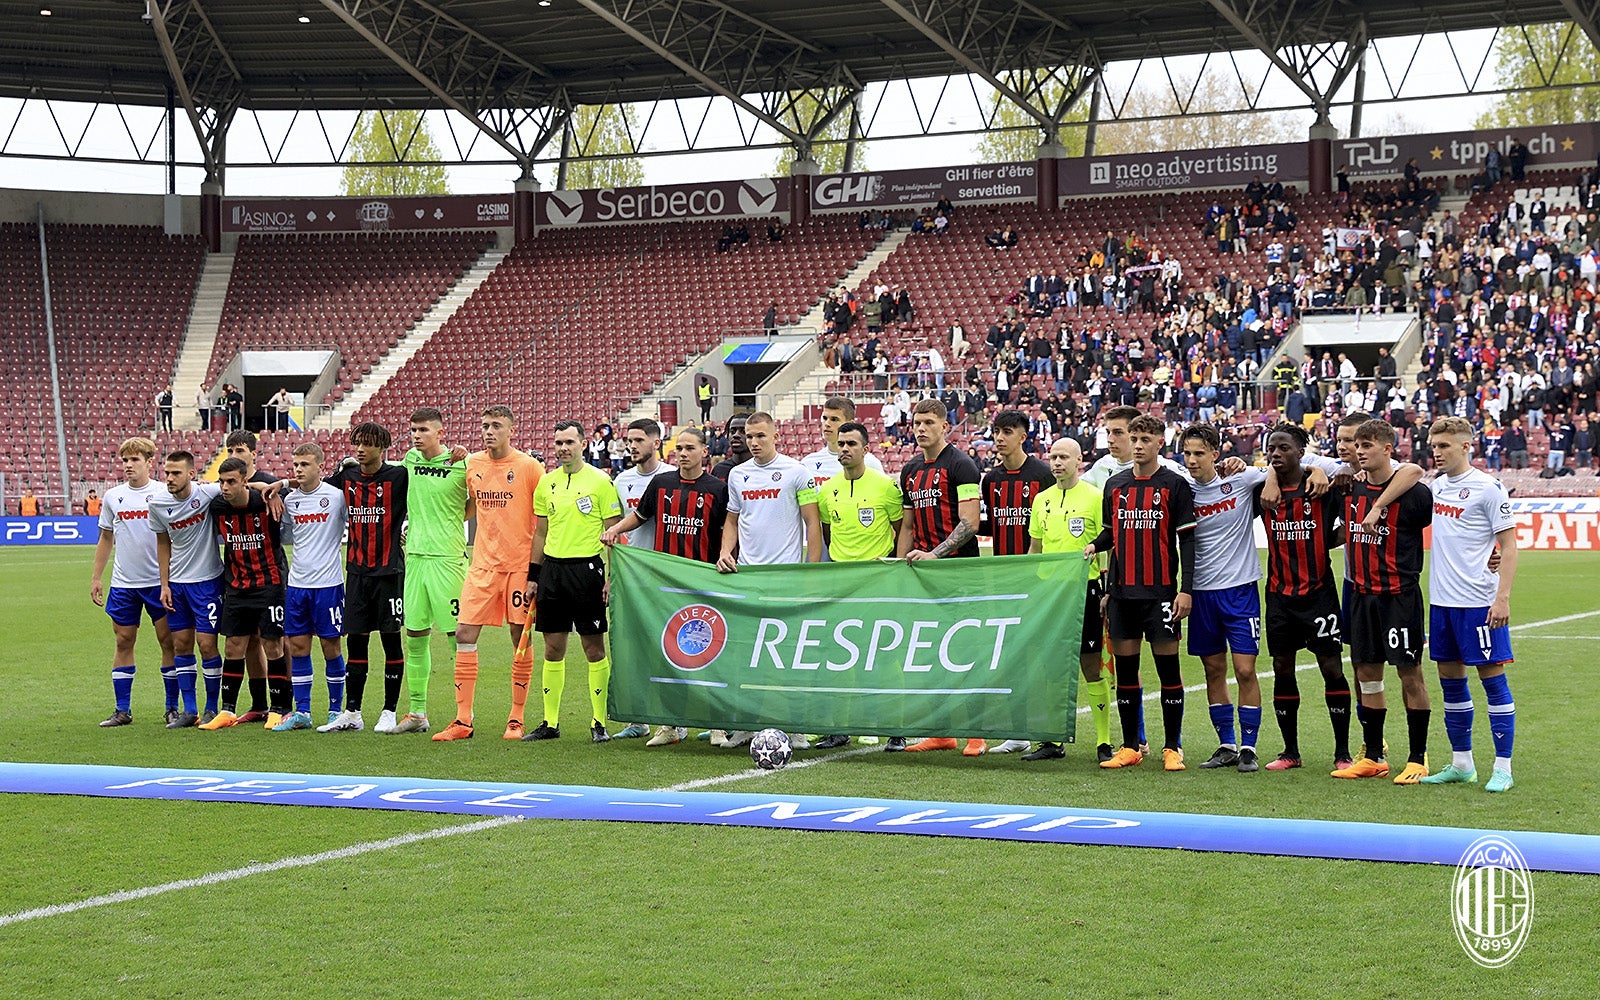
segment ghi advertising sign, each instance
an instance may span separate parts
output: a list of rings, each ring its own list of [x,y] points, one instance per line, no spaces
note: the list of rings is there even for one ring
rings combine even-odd
[[[824,175],[817,179],[812,190],[812,207],[818,211],[858,210],[864,208],[894,208],[935,205],[943,195],[956,203],[1037,198],[1038,187],[1037,163],[1023,162]]]

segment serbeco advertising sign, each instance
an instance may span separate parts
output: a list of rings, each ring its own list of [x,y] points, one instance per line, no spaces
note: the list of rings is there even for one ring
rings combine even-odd
[[[869,208],[891,208],[934,204],[943,196],[957,202],[993,201],[1036,198],[1038,188],[1036,162],[1023,162],[827,175],[818,178],[812,188],[812,208],[821,211]]]
[[[1282,182],[1301,181],[1308,177],[1305,143],[1287,143],[1257,146],[1074,158],[1061,161],[1061,193],[1073,195],[1211,188],[1242,186],[1259,177],[1264,183],[1274,176]]]
[[[1348,176],[1400,175],[1408,161],[1414,157],[1424,174],[1442,171],[1462,171],[1481,172],[1491,147],[1502,154],[1501,168],[1509,174],[1508,153],[1515,137],[1528,149],[1530,166],[1536,168],[1542,164],[1593,162],[1600,151],[1596,123],[1573,125],[1532,126],[1526,128],[1432,133],[1339,140],[1333,142],[1333,169],[1343,168]]]
[[[296,199],[254,198],[223,199],[222,226],[224,232],[256,234],[269,233],[444,230],[512,227],[512,197],[508,193],[433,197]]]
[[[771,215],[787,209],[788,179],[757,178],[743,181],[720,181],[695,184],[541,192],[535,204],[539,225],[564,226]]]

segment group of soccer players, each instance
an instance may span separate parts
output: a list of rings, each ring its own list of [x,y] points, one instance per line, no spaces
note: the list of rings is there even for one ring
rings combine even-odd
[[[280,481],[254,470],[254,436],[232,433],[217,485],[196,481],[194,456],[178,451],[165,456],[165,495],[151,477],[155,445],[135,437],[120,448],[126,483],[106,492],[91,592],[115,623],[114,712],[101,726],[131,723],[134,643],[142,611],[154,623],[162,651],[168,727],[215,730],[258,721],[273,730],[360,731],[371,632],[379,632],[385,656],[384,702],[376,732],[426,733],[433,628],[454,634],[455,719],[431,737],[441,742],[473,737],[479,642],[484,626],[506,626],[513,656],[506,739],[558,739],[569,633],[577,631],[588,665],[591,740],[607,742],[606,547],[624,541],[737,572],[740,566],[832,561],[977,557],[985,533],[995,556],[1075,552],[1091,563],[1081,634],[1075,640],[1101,768],[1139,766],[1147,756],[1140,649],[1148,641],[1160,684],[1163,768],[1183,771],[1184,679],[1178,651],[1183,619],[1190,619],[1189,655],[1200,660],[1218,749],[1199,767],[1282,770],[1300,767],[1296,657],[1302,648],[1317,657],[1334,738],[1335,778],[1387,777],[1385,665],[1398,668],[1410,748],[1395,784],[1475,782],[1468,666],[1476,668],[1486,693],[1496,751],[1488,791],[1510,789],[1515,713],[1503,667],[1512,660],[1507,626],[1516,559],[1512,513],[1498,481],[1471,466],[1472,427],[1441,417],[1429,434],[1440,473],[1428,487],[1418,467],[1395,462],[1391,425],[1354,413],[1338,427],[1338,459],[1308,455],[1305,430],[1284,423],[1267,436],[1265,470],[1220,458],[1218,431],[1203,423],[1184,428],[1176,439],[1184,463],[1164,459],[1165,425],[1129,406],[1103,414],[1109,452],[1084,473],[1076,441],[1055,441],[1046,463],[1026,453],[1027,417],[1003,410],[992,423],[998,463],[985,475],[949,441],[946,409],[935,399],[917,404],[910,420],[919,451],[894,479],[884,473],[851,400],[834,396],[823,403],[823,448],[799,461],[779,453],[776,421],[765,412],[738,416],[730,425],[730,458],[709,472],[706,435],[691,426],[678,433],[666,465],[655,421],[635,421],[625,432],[634,467],[613,481],[583,460],[583,427],[572,421],[555,426],[553,472],[511,445],[515,417],[501,405],[482,413],[483,451],[444,448],[440,412],[424,407],[411,416],[411,448],[398,465],[386,462],[390,433],[375,423],[353,428],[354,457],[325,479],[322,449],[309,441],[294,448],[294,478]],[[1420,667],[1425,633],[1438,668],[1453,761],[1436,774],[1428,770],[1429,691]],[[1273,705],[1284,747],[1273,761],[1258,762],[1263,693],[1255,670],[1263,621],[1273,669]],[[886,751],[1001,753],[1029,750],[1028,742],[890,737]],[[523,717],[533,673],[532,630],[542,636],[542,720],[526,730]],[[320,641],[330,702],[325,725],[311,719],[313,635]],[[1424,528],[1433,528],[1432,612],[1426,627],[1420,581]],[[1268,542],[1264,617],[1253,521],[1261,518]],[[1349,644],[1362,746],[1350,750],[1352,692],[1342,663]],[[717,746],[742,746],[752,734],[724,729],[702,734]],[[684,741],[687,728],[662,725],[649,739],[651,747]],[[1344,594],[1336,592],[1329,552],[1345,547]],[[1041,742],[1023,760],[1064,758],[1060,742]],[[100,583],[113,545],[117,554],[109,594]],[[825,734],[815,747],[845,746],[851,734]],[[478,520],[469,562],[462,525]],[[630,723],[617,737],[650,736],[649,727]],[[1227,680],[1230,667],[1238,688],[1237,728]],[[1120,722],[1120,746],[1111,739],[1112,700]],[[197,648],[206,704],[197,704]],[[402,678],[409,689],[408,711],[399,713]],[[247,678],[252,705],[237,708]]]

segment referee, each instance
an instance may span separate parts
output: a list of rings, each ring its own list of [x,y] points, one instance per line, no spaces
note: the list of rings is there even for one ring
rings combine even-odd
[[[565,684],[568,633],[577,630],[589,665],[589,684],[592,708],[591,737],[594,742],[606,742],[605,712],[611,666],[605,647],[607,585],[601,551],[601,533],[621,521],[621,500],[610,478],[584,461],[584,431],[576,420],[556,423],[553,444],[559,469],[541,478],[533,501],[538,520],[531,551],[526,598],[536,609],[536,629],[544,635],[543,683],[544,720],[523,738],[523,742],[558,738],[560,706]]]

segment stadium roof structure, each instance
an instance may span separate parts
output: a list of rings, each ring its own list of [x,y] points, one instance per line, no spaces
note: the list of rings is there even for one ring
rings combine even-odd
[[[1321,117],[1373,39],[1573,20],[1600,46],[1600,5],[1593,0],[1165,0],[380,0],[299,0],[293,3],[250,3],[233,0],[75,0],[22,2],[0,2],[7,30],[0,38],[0,97],[159,106],[182,102],[211,166],[235,112],[442,107],[465,116],[524,167],[558,134],[575,106],[712,97],[725,99],[802,149],[851,105],[852,96],[876,82],[959,74],[977,76],[1028,111],[1048,139],[1111,63],[1247,50],[1262,52]]]

